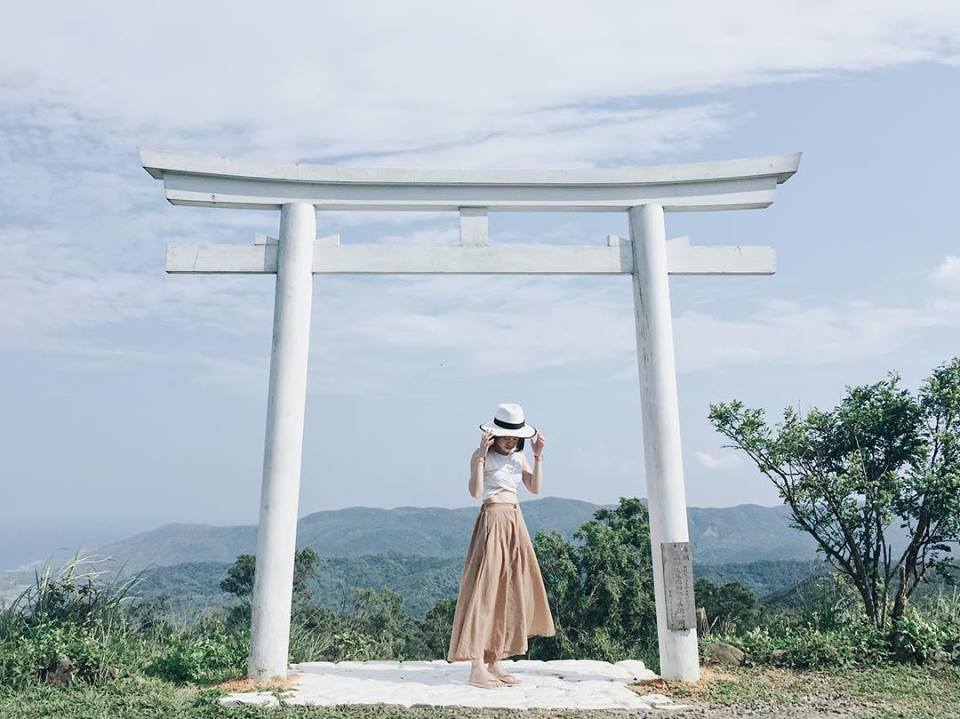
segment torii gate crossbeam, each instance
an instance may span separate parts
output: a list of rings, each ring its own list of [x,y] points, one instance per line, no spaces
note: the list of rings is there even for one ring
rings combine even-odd
[[[141,164],[154,177],[163,181],[167,199],[173,204],[215,207],[281,210],[279,239],[257,236],[254,245],[170,245],[167,252],[168,273],[277,273],[276,294],[248,676],[256,680],[286,675],[302,447],[313,273],[366,274],[631,274],[633,285],[645,463],[661,674],[665,679],[697,681],[699,671],[668,278],[668,274],[773,274],[775,257],[770,247],[694,246],[684,237],[666,241],[664,212],[763,208],[772,203],[775,187],[797,172],[800,153],[709,163],[571,171],[374,169],[268,163],[143,150]],[[443,210],[460,212],[460,246],[340,245],[338,236],[316,238],[317,210]],[[629,218],[630,240],[609,236],[606,245],[561,246],[535,245],[488,246],[487,211],[626,211]]]

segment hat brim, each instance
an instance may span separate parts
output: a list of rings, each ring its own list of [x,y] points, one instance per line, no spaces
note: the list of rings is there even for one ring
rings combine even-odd
[[[513,430],[490,424],[481,424],[480,428],[484,430],[490,431],[496,436],[503,436],[523,438],[531,438],[537,434],[537,430],[533,426],[527,425],[519,429]]]

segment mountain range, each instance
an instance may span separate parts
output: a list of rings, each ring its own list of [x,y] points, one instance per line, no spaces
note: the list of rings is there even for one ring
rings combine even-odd
[[[297,531],[297,548],[310,547],[322,557],[356,557],[390,552],[433,558],[463,558],[478,511],[477,506],[454,508],[404,506],[391,509],[356,507],[316,512],[300,518]],[[805,560],[814,558],[814,542],[804,533],[790,527],[786,506],[741,505],[727,508],[688,508],[688,521],[693,554],[699,564],[781,560]],[[93,554],[110,558],[110,563],[134,572],[149,566],[170,566],[188,562],[232,563],[239,554],[256,554],[256,526],[225,527],[196,524],[168,524],[98,547]],[[531,537],[541,530],[553,531],[573,542],[573,533],[603,506],[577,500],[548,497],[521,502],[521,510]]]
[[[321,558],[314,595],[324,605],[340,606],[349,601],[352,587],[389,588],[402,594],[407,610],[421,617],[440,597],[456,595],[463,560],[478,510],[477,505],[457,508],[403,506],[391,509],[360,507],[314,512],[298,521],[297,547],[311,547]],[[94,558],[96,571],[125,576],[143,572],[135,593],[140,597],[166,600],[175,613],[188,616],[201,609],[229,604],[233,599],[219,589],[219,583],[238,555],[256,553],[256,527],[172,523],[88,550],[81,548],[49,558],[51,566],[58,566],[78,553]],[[810,536],[790,526],[790,512],[784,505],[770,507],[748,504],[722,508],[688,508],[688,525],[696,576],[718,582],[737,581],[762,596],[783,591],[824,568]],[[575,531],[603,507],[615,507],[556,497],[546,497],[521,502],[521,510],[532,538],[539,531],[553,531],[576,544]],[[45,563],[37,562],[0,575],[0,600],[12,598],[34,581],[35,571]]]

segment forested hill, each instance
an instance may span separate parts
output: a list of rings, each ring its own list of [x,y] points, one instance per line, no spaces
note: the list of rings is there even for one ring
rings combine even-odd
[[[297,534],[298,547],[310,547],[323,557],[356,557],[394,552],[406,555],[439,558],[463,558],[479,508],[475,505],[454,509],[435,507],[401,507],[389,509],[356,507],[312,513],[300,519]],[[688,515],[694,559],[700,564],[778,560],[806,560],[814,557],[814,543],[803,533],[789,527],[786,508],[743,505],[726,508],[689,508]],[[170,566],[190,562],[232,563],[238,554],[255,554],[256,526],[223,527],[197,524],[168,524],[95,549],[95,555],[111,558],[109,564],[135,571],[148,566]],[[541,530],[553,531],[572,541],[573,532],[603,506],[572,499],[549,497],[520,502],[531,537]]]
[[[310,588],[315,602],[339,611],[348,605],[352,588],[359,587],[376,590],[388,588],[401,595],[405,611],[421,619],[441,598],[457,596],[463,564],[463,557],[431,558],[390,553],[346,558],[321,558]],[[215,607],[236,603],[236,599],[219,588],[219,583],[227,574],[230,564],[215,562],[196,562],[146,570],[131,593],[143,599],[163,600],[174,616],[185,618]],[[695,578],[703,577],[719,584],[736,580],[762,597],[775,592],[782,592],[810,575],[824,571],[823,563],[812,561],[762,561],[750,563],[694,565]]]

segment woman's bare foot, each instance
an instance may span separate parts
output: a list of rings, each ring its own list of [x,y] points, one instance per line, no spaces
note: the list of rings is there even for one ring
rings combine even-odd
[[[468,681],[472,685],[484,688],[499,688],[508,685],[486,669],[482,661],[474,661],[472,666]]]
[[[490,673],[500,681],[506,684],[516,684],[520,681],[517,677],[506,672],[499,661],[488,663],[487,668]]]

